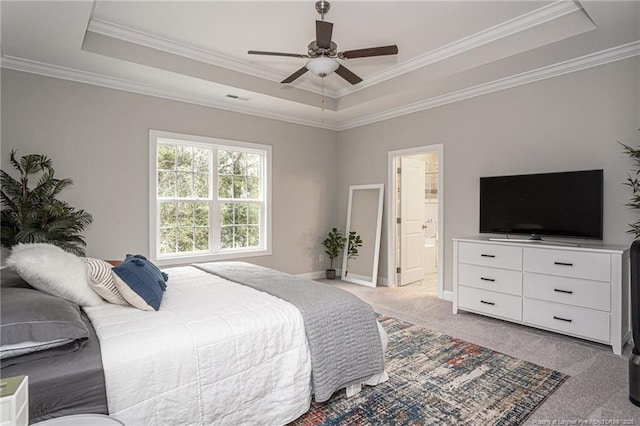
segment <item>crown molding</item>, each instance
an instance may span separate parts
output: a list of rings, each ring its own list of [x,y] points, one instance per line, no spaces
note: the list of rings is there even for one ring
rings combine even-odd
[[[245,104],[240,104],[235,101],[217,100],[209,97],[188,95],[178,90],[169,90],[160,86],[145,83],[107,76],[100,74],[68,68],[10,56],[3,56],[0,60],[0,67],[13,70],[92,85],[134,93],[194,104],[209,107],[260,117],[331,130],[338,130],[338,126],[332,122],[326,122],[323,118],[319,120],[310,120],[289,115],[281,114],[250,107]]]
[[[455,56],[481,46],[548,22],[583,9],[576,1],[559,0],[553,3],[479,32],[436,49],[369,76],[362,82],[356,86],[343,88],[337,92],[337,97],[341,97],[381,83],[401,75]]]
[[[128,27],[102,19],[94,17],[90,19],[87,31],[135,44],[202,62],[260,78],[279,82],[288,76],[259,65],[242,61],[203,49],[191,46]],[[298,83],[296,87],[321,95],[321,91],[309,84]],[[335,97],[336,93],[325,89],[325,96]]]
[[[479,96],[598,66],[640,55],[640,41],[635,41],[630,43],[555,64],[496,80],[428,99],[359,118],[342,122],[335,120],[328,122],[322,117],[318,120],[312,120],[261,110],[232,102],[188,95],[175,90],[168,90],[162,87],[103,75],[4,55],[0,61],[0,67],[30,73],[146,95],[211,107],[276,120],[337,131],[358,127],[468,99]]]
[[[367,116],[345,122],[340,125],[338,131],[362,126],[428,109],[519,86],[562,75],[571,73],[640,55],[640,41],[635,41],[630,43],[555,64],[503,78],[446,94]]]
[[[553,20],[583,9],[576,1],[559,0],[551,4],[474,34],[371,75],[358,85],[336,90],[325,89],[325,96],[340,97],[351,94],[407,73],[443,60]],[[191,46],[95,17],[91,17],[87,31],[195,60],[257,77],[274,81],[280,81],[287,76],[256,64],[252,64],[202,49]],[[310,84],[298,83],[296,87],[321,95],[320,90]]]

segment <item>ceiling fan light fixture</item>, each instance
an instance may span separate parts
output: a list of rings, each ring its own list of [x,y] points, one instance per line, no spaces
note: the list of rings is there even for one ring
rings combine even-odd
[[[334,72],[339,66],[338,62],[335,59],[324,56],[318,56],[320,57],[310,59],[306,65],[307,69],[316,75],[323,77],[327,76]]]

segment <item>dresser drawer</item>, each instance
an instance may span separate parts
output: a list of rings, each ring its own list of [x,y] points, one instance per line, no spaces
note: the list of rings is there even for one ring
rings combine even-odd
[[[461,263],[517,270],[521,270],[522,266],[522,248],[518,247],[492,244],[472,243],[468,243],[464,242],[459,244],[458,262]]]
[[[609,254],[576,251],[532,248],[525,248],[523,256],[524,271],[531,272],[577,278],[582,278],[599,281],[610,282],[611,278],[611,262]]]
[[[544,328],[564,333],[608,343],[610,339],[610,319],[609,314],[604,312],[533,299],[525,298],[523,302],[523,322],[526,324]]]
[[[581,307],[595,309],[608,312],[611,308],[610,301],[611,288],[609,283],[548,275],[537,274],[525,272],[523,282],[523,296],[538,299],[539,299]]]
[[[522,302],[522,297],[494,292],[471,287],[461,286],[458,289],[458,304],[461,309],[466,309],[496,317],[517,321],[522,321],[522,316],[521,308]]]
[[[465,264],[459,264],[458,274],[459,285],[483,289],[520,296],[522,295],[522,273],[518,271]]]

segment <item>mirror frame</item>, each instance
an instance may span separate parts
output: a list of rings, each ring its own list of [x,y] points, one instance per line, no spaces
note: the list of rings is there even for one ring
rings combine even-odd
[[[372,287],[377,285],[378,274],[379,254],[380,249],[382,220],[384,193],[384,184],[368,184],[366,185],[353,185],[349,186],[349,193],[345,236],[347,239],[343,251],[343,259],[341,275],[341,280]],[[371,281],[367,281],[362,279],[349,277],[347,267],[347,258],[348,238],[351,228],[352,216],[352,204],[354,191],[363,190],[368,190],[371,189],[378,189],[378,204],[376,224],[375,235],[376,235],[374,248],[373,265],[371,276]]]

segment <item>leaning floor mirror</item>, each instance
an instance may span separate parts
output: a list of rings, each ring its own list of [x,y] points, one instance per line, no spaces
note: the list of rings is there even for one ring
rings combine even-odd
[[[349,189],[346,229],[345,237],[348,237],[343,253],[342,280],[358,284],[375,287],[377,283],[379,253],[381,232],[384,184],[372,184],[368,185],[352,185]]]

